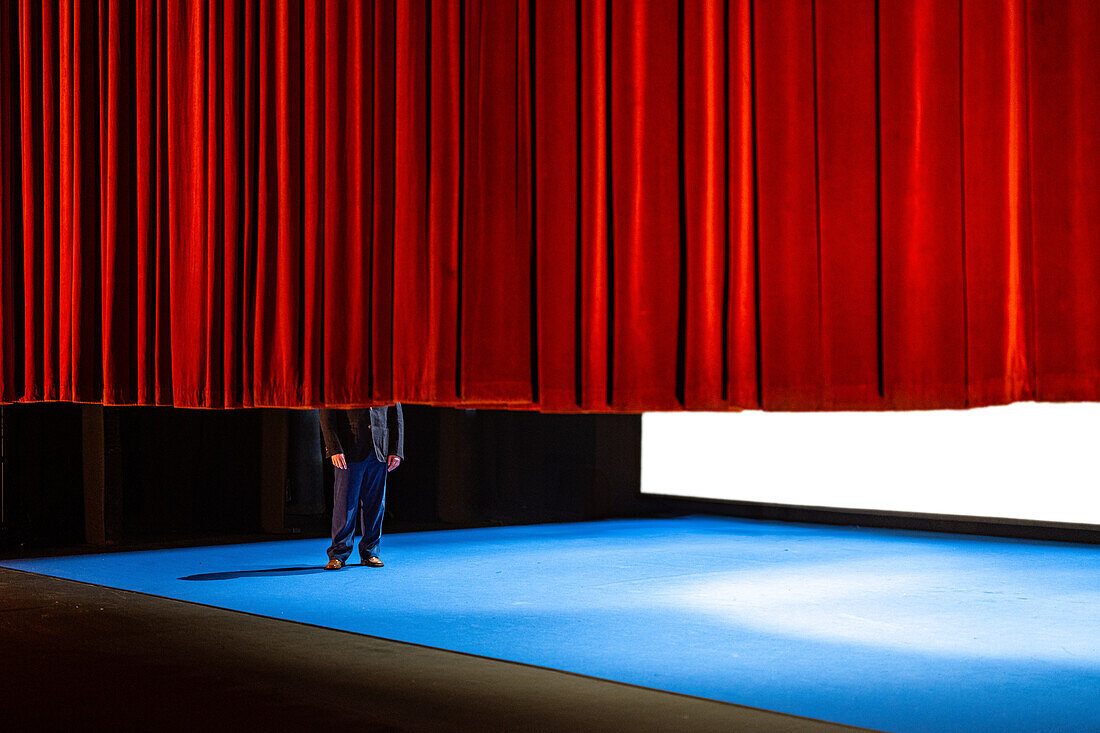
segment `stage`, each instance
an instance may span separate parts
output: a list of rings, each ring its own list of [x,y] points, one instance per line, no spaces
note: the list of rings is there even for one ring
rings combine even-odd
[[[0,561],[2,567],[292,622],[304,634],[326,629],[453,652],[848,725],[895,731],[1099,730],[1100,711],[1100,547],[956,535],[774,523],[704,516],[391,534],[382,541],[383,570],[351,565],[340,571],[322,572],[327,541],[313,539],[178,549]],[[237,615],[245,623],[266,624],[269,620]]]

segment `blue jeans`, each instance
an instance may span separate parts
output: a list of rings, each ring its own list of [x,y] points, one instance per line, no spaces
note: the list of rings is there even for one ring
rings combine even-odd
[[[386,464],[371,457],[361,462],[348,462],[346,470],[335,467],[334,500],[332,519],[332,543],[327,552],[329,559],[336,558],[346,562],[354,546],[354,537],[357,525],[361,536],[359,551],[362,559],[378,555],[383,517],[385,508]]]

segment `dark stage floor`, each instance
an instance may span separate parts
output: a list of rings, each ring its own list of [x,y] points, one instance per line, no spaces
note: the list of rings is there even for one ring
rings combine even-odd
[[[510,663],[18,571],[0,568],[0,725],[4,731],[258,730],[451,731],[808,731],[847,730],[840,726],[514,663]]]
[[[593,678],[646,688],[821,720],[896,732],[1100,730],[1100,547],[972,536],[805,525],[698,516],[405,533],[384,538],[382,570],[353,565],[335,573],[321,570],[327,540],[314,539],[2,561],[0,566],[211,607],[202,613],[246,612],[244,625],[275,629],[272,619],[297,622],[270,632],[288,641],[253,663],[257,669],[309,663],[317,688],[273,682],[264,696],[297,695],[300,705],[326,690],[338,700],[349,685],[350,713],[378,698],[406,699],[417,716],[435,699],[458,708],[444,720],[463,721],[466,671],[449,676],[460,660],[504,666],[503,681],[538,668],[574,673],[570,681]],[[626,702],[606,703],[604,693],[588,695],[598,707],[581,714],[571,692],[544,706],[536,685],[501,694],[497,719],[514,728],[507,712],[532,706],[531,721],[560,706],[563,726],[582,720],[611,724]],[[317,642],[326,650],[354,644],[381,644],[365,666],[350,668],[348,658],[313,659],[311,646],[291,643],[304,629],[333,641]],[[428,653],[444,655],[411,669],[375,671],[377,661]],[[147,636],[134,643],[133,664],[176,654],[144,653],[146,643],[160,632],[150,620]],[[216,647],[219,636],[198,619],[189,625]],[[421,678],[443,691],[417,698]],[[233,660],[254,643],[244,640],[217,652],[235,651]],[[214,677],[213,694],[241,683]],[[43,621],[36,635],[49,640],[53,626]],[[47,674],[38,681],[43,690],[59,690]],[[181,610],[165,618],[165,627],[176,628]],[[388,685],[401,680],[398,690],[353,685]],[[279,648],[301,650],[281,661]]]

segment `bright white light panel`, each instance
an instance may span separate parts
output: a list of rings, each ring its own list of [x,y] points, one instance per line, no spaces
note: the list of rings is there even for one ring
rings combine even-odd
[[[1100,404],[1017,403],[1012,405],[977,409],[908,412],[734,413],[646,413],[642,420],[642,493],[838,509],[883,511],[1100,525]]]

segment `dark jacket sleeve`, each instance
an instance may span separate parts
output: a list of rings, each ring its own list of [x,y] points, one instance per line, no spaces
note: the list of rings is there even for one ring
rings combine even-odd
[[[325,457],[329,458],[334,455],[340,454],[345,452],[338,437],[337,421],[340,419],[342,411],[335,409],[319,409],[320,424],[325,446]]]

